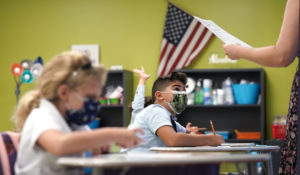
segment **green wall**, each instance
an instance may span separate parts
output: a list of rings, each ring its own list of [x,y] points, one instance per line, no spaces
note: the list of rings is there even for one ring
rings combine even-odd
[[[0,64],[2,68],[0,72],[2,76],[1,81],[0,102],[1,108],[0,131],[9,130],[14,127],[10,119],[13,112],[16,100],[14,95],[15,83],[10,72],[10,67],[13,62],[18,62],[25,58],[34,59],[38,56],[42,56],[46,62],[56,54],[69,49],[72,44],[100,44],[100,62],[105,64],[108,68],[112,65],[120,65],[129,70],[143,65],[152,76],[147,85],[146,95],[150,95],[151,85],[155,79],[157,70],[164,23],[167,7],[167,0],[67,0],[0,0],[0,49],[1,53]],[[286,0],[171,0],[174,4],[191,14],[204,18],[211,19],[226,30],[255,47],[275,44],[277,39],[282,21]],[[266,110],[268,137],[271,138],[271,131],[269,126],[275,115],[287,113],[289,97],[293,75],[296,70],[297,60],[287,68],[265,68],[266,74]],[[222,41],[214,37],[206,48],[188,68],[256,68],[262,66],[243,60],[239,61],[235,64],[228,64],[212,65],[208,64],[208,59],[212,53],[219,53],[223,57]],[[21,90],[24,92],[34,87],[35,83],[22,85]],[[134,78],[134,87],[138,82],[138,77]]]

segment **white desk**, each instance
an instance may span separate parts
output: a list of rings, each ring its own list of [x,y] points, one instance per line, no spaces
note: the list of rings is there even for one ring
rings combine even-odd
[[[150,148],[151,151],[162,152],[188,152],[259,152],[261,153],[266,152],[270,155],[271,159],[269,160],[268,164],[265,164],[267,167],[268,174],[273,175],[272,159],[271,154],[272,151],[279,151],[281,147],[277,146],[259,145],[250,145],[248,146],[207,146],[187,147],[154,147]]]
[[[254,152],[252,151],[259,152],[264,152],[279,151],[281,147],[277,146],[260,145],[258,146],[247,146],[249,147],[244,146],[240,147],[234,146],[206,146],[188,147],[154,147],[150,148],[151,151],[170,152]]]
[[[57,162],[60,165],[68,166],[87,167],[93,167],[93,174],[102,174],[102,170],[105,168],[122,168],[124,171],[121,173],[125,175],[128,169],[141,166],[145,167],[146,166],[155,167],[169,165],[175,166],[205,164],[219,164],[224,162],[237,163],[248,163],[250,168],[251,174],[256,174],[256,162],[264,162],[268,164],[271,158],[269,154],[260,154],[256,155],[244,154],[215,153],[157,153],[147,153],[149,154],[141,153],[132,153],[128,154],[111,154],[98,156],[90,158],[81,158],[67,157],[59,158]]]

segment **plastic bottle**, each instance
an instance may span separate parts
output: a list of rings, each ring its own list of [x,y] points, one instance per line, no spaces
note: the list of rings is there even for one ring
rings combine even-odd
[[[212,92],[212,105],[219,105],[217,104],[217,100],[218,96],[217,98],[218,93],[217,95],[217,89],[213,89]]]
[[[196,84],[196,88],[194,94],[194,104],[203,104],[203,89],[201,85],[201,79],[198,79]]]
[[[212,83],[214,84],[212,90],[211,89],[212,95],[212,100],[211,98],[212,102],[212,105],[218,105],[218,100],[217,102],[218,98],[218,91],[217,93],[218,89],[218,86],[217,82]]]
[[[223,89],[217,89],[217,103],[216,101],[217,105],[223,105],[224,103],[224,93]]]
[[[203,103],[204,105],[208,105],[212,104],[211,96],[211,92],[212,80],[210,79],[204,79],[203,82],[203,90],[204,98]]]
[[[224,81],[222,85],[222,88],[224,92],[224,103],[227,104],[234,104],[234,99],[232,89],[232,85],[231,80],[228,76]]]

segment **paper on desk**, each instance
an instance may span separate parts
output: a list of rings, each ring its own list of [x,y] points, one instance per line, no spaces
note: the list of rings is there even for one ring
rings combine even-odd
[[[252,47],[248,44],[235,37],[220,27],[212,21],[211,20],[207,20],[200,18],[196,16],[194,16],[195,18],[196,19],[202,23],[205,26],[221,40],[226,44],[230,44],[234,43],[241,44],[239,45],[246,47],[250,47],[250,48]]]
[[[236,147],[243,147],[256,146],[255,143],[222,143],[221,146],[225,146]]]

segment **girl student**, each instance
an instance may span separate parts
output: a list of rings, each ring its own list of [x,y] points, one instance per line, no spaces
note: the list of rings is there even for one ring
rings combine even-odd
[[[136,136],[137,132],[143,134],[141,129],[135,129],[129,130],[125,128],[110,127],[93,130],[89,130],[86,124],[92,121],[99,111],[100,107],[98,100],[102,90],[103,85],[106,79],[106,69],[102,66],[97,65],[92,65],[88,57],[79,52],[65,52],[60,54],[50,61],[45,67],[38,83],[37,89],[29,92],[22,98],[13,117],[15,120],[18,128],[22,130],[19,150],[15,167],[15,171],[17,175],[54,174],[58,175],[63,174],[83,174],[82,169],[70,168],[63,167],[56,164],[56,160],[61,156],[81,156],[84,151],[89,150],[99,150],[106,151],[107,147],[113,142],[125,148],[135,147],[141,142],[140,138]]]

